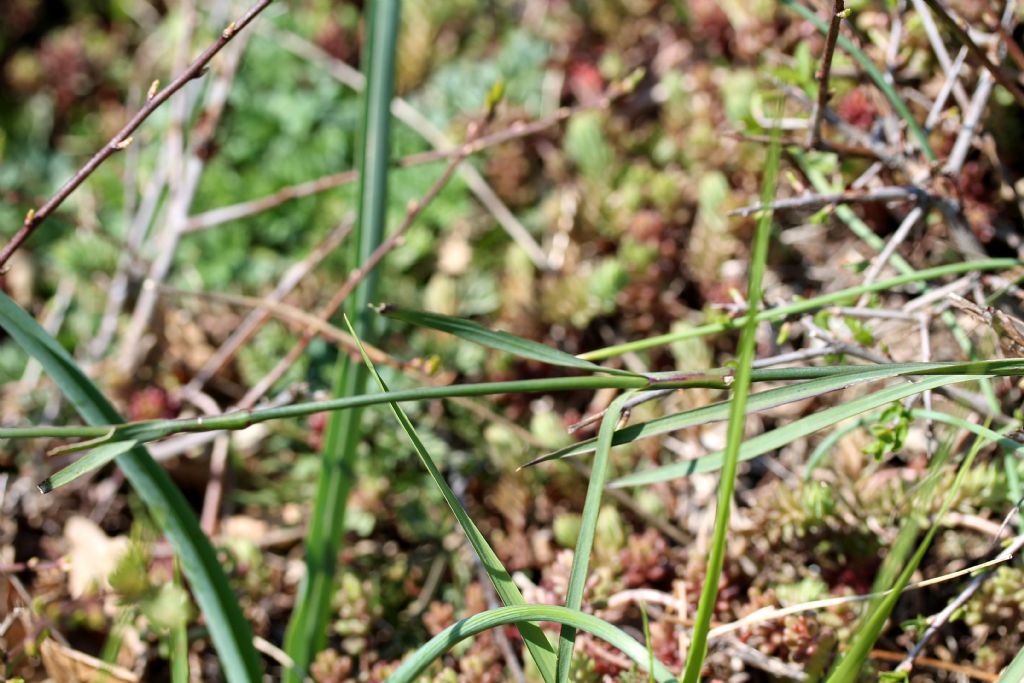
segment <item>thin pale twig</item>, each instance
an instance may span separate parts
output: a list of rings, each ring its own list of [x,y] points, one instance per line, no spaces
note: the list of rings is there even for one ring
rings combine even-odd
[[[952,71],[953,63],[943,42],[942,38],[931,14],[923,0],[913,0],[913,4],[919,15],[930,44],[943,71],[948,74]],[[953,93],[960,108],[965,110],[969,101],[968,96],[961,83],[957,82],[953,86]]]
[[[865,594],[841,596],[816,600],[778,608],[762,608],[738,620],[718,626],[709,632],[709,639],[721,637],[734,631],[767,621],[775,620],[799,613],[815,611],[848,604],[867,601],[893,594],[894,588],[888,590]],[[963,569],[908,585],[899,592],[903,593],[950,581],[974,572],[989,569],[997,565],[1003,564],[1011,560],[1020,547],[1015,545],[995,558]],[[1024,539],[1023,535],[1017,539]]]
[[[551,269],[546,256],[531,234],[499,197],[476,168],[464,163],[457,171],[467,186],[507,233],[524,251],[537,268],[543,270]],[[292,33],[269,28],[265,31],[282,47],[303,58],[321,65],[328,74],[360,92],[365,86],[365,77],[355,69],[325,52],[315,45]],[[426,139],[435,148],[448,147],[450,143],[446,135],[407,101],[401,98],[394,98],[391,106],[392,114]],[[610,101],[602,98],[599,107],[606,107]]]
[[[1009,91],[1020,105],[1024,105],[1024,89],[1002,70],[1000,66],[992,61],[988,56],[977,44],[969,34],[938,0],[923,0],[927,5],[935,12],[962,45],[967,48],[974,61],[984,67],[997,83]]]
[[[260,0],[238,20],[229,24],[221,33],[217,40],[212,44],[182,73],[166,87],[155,94],[107,143],[48,200],[38,209],[30,210],[20,228],[0,252],[0,270],[4,267],[10,257],[40,225],[48,217],[101,165],[110,157],[126,148],[132,141],[132,133],[160,106],[189,82],[200,76],[211,59],[268,6],[274,0]]]
[[[293,200],[310,196],[354,182],[359,178],[356,170],[347,170],[283,188],[266,196],[210,210],[190,217],[185,225],[184,232],[192,232],[208,229],[224,223],[258,214]],[[396,167],[405,168],[477,154],[485,149],[542,132],[581,112],[605,106],[615,97],[614,91],[609,91],[607,100],[603,99],[596,104],[560,108],[549,115],[532,122],[517,122],[505,129],[455,146],[436,149],[410,155],[393,162]]]
[[[264,322],[270,319],[272,313],[264,307],[251,311],[181,390],[181,396],[186,397],[199,390],[255,335]],[[345,218],[305,259],[292,265],[283,275],[277,285],[262,301],[269,302],[279,302],[300,283],[302,279],[339,245],[350,232],[353,224],[352,216]]]
[[[205,109],[193,129],[186,156],[177,175],[178,183],[174,186],[170,196],[162,230],[155,237],[157,253],[144,281],[129,323],[121,349],[120,367],[127,373],[131,373],[143,356],[142,339],[151,322],[157,299],[156,285],[162,283],[170,274],[178,244],[207,159],[204,151],[212,140],[217,126],[225,109],[232,84],[248,40],[244,39],[234,45],[227,55],[223,70],[209,88]]]
[[[385,240],[377,247],[367,260],[352,272],[335,295],[318,313],[316,317],[322,320],[327,320],[339,309],[349,295],[385,256],[398,246],[406,233],[420,214],[441,191],[455,172],[464,157],[459,155],[451,159],[445,170],[421,199],[410,204],[402,224]],[[311,341],[313,333],[311,329],[307,329],[302,336],[285,357],[280,360],[276,366],[253,387],[249,390],[239,403],[241,410],[250,407],[274,385],[294,363]],[[482,127],[480,123],[471,124],[467,137],[469,141],[476,138]]]
[[[906,216],[880,253],[874,258],[865,273],[863,282],[866,284],[874,282],[887,264],[898,247],[908,236],[910,232],[924,216],[925,210],[919,205],[913,208]],[[868,297],[864,296],[858,303],[859,307],[863,307]]]
[[[748,216],[768,208],[775,210],[800,208],[805,209],[816,210],[827,206],[842,204],[905,201],[916,199],[925,195],[924,191],[914,186],[894,186],[880,188],[864,192],[845,192],[826,194],[817,194],[778,200],[767,206],[758,203],[730,211],[729,216]]]

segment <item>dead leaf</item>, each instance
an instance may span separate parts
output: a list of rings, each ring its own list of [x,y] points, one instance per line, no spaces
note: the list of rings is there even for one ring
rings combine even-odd
[[[83,516],[73,516],[65,523],[64,536],[71,549],[67,557],[69,592],[73,598],[78,598],[94,587],[108,588],[107,576],[116,568],[119,561],[129,547],[129,539],[121,536],[111,538],[94,522]]]
[[[138,675],[125,668],[107,663],[97,658],[61,645],[52,639],[47,639],[41,644],[40,649],[43,664],[49,676],[57,683],[90,683],[104,681],[111,683],[137,683],[140,679]]]

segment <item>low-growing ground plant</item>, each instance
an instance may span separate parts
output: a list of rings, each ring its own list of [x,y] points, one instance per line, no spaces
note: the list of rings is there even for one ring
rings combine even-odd
[[[1019,13],[1012,2],[986,11],[927,0],[894,5],[657,3],[499,3],[492,17],[474,2],[291,7],[262,0],[233,18],[228,6],[99,10],[64,23],[1,35],[6,79],[72,121],[49,124],[67,147],[40,161],[29,102],[2,109],[18,174],[0,173],[0,187],[21,211],[0,254],[3,395],[0,551],[2,677],[58,680],[521,681],[894,680],[1021,680],[1021,501],[1020,379],[1024,374],[1024,323],[1013,314],[1021,298],[1019,150],[1002,139],[1019,127],[1024,100]],[[98,16],[116,36],[128,19],[177,47],[172,55],[121,36],[111,45],[137,47],[148,71],[174,75],[127,91],[135,113],[116,126],[75,111],[90,70],[117,63],[97,43]],[[32,75],[70,54],[86,62],[77,79]],[[106,141],[62,185],[52,182],[93,138]]]

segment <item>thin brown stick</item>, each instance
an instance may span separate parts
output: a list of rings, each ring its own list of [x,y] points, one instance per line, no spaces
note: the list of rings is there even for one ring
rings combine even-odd
[[[830,73],[839,31],[840,24],[845,6],[844,0],[833,0],[832,14],[825,44],[821,67],[817,73],[819,87],[817,100],[812,113],[812,118],[807,140],[807,146],[812,148],[817,146],[821,141],[821,129],[825,111],[829,98],[828,86]]]
[[[580,112],[606,107],[618,94],[614,91],[609,91],[608,95],[595,104],[560,108],[551,114],[532,122],[518,122],[505,129],[449,149],[436,149],[413,154],[398,160],[394,163],[394,167],[405,168],[455,158],[463,159],[491,147],[516,139],[527,137],[544,131]],[[320,178],[286,187],[267,196],[207,211],[190,217],[184,228],[184,232],[191,232],[207,229],[226,222],[251,216],[276,207],[289,201],[313,195],[354,182],[358,179],[358,172],[354,169],[324,176]]]
[[[1007,51],[1008,56],[1011,58],[1019,70],[1024,71],[1024,52],[1014,39],[1007,27],[1000,25],[997,29],[998,34]]]
[[[465,154],[456,154],[450,161],[445,170],[421,199],[410,203],[404,219],[398,229],[375,249],[368,259],[352,272],[335,295],[316,315],[322,320],[327,320],[338,310],[352,291],[376,266],[389,253],[400,244],[405,234],[422,212],[447,184],[464,158]],[[313,338],[314,332],[313,328],[307,328],[300,339],[285,357],[245,395],[239,403],[237,408],[246,409],[255,404],[284,374],[298,358]],[[479,134],[481,124],[478,122],[470,126],[467,140],[471,142]]]
[[[987,55],[977,44],[955,18],[940,4],[939,0],[923,0],[932,9],[947,26],[961,44],[967,48],[970,55],[976,63],[981,65],[990,73],[997,83],[1007,89],[1020,105],[1024,106],[1024,90],[995,63]]]
[[[109,142],[105,145],[48,200],[38,209],[29,210],[21,227],[0,252],[0,270],[4,267],[11,256],[46,219],[103,163],[114,154],[127,148],[132,143],[132,133],[161,105],[190,81],[201,76],[206,64],[274,0],[260,0],[238,20],[229,24],[221,33],[217,40],[196,58],[191,65],[166,87],[152,96],[147,102]]]
[[[265,322],[270,319],[270,312],[261,308],[251,312],[195,374],[180,392],[184,398],[202,389],[206,382],[231,360],[241,347],[251,339]],[[350,217],[345,219],[304,259],[292,265],[284,274],[276,286],[263,300],[271,302],[282,302],[287,294],[330,253],[334,250],[351,231],[352,221]]]

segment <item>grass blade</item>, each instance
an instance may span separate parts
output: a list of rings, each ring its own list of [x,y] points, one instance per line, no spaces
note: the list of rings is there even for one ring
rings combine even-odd
[[[631,395],[627,392],[619,395],[609,406],[602,420],[597,441],[596,452],[586,496],[569,578],[566,600],[566,609],[580,611],[588,571],[589,562],[606,480],[613,435],[625,403]],[[567,682],[577,629],[570,625],[563,625],[559,636],[557,678],[558,683]]]
[[[938,532],[941,521],[952,505],[959,489],[975,458],[984,444],[988,442],[988,437],[979,436],[959,469],[952,485],[946,496],[925,537],[910,560],[901,571],[891,590],[858,626],[855,639],[851,648],[842,658],[832,674],[827,679],[828,683],[851,683],[857,679],[862,671],[869,654],[902,594],[904,588],[910,580]],[[916,522],[910,519],[908,528],[916,528]],[[938,482],[937,476],[933,481]]]
[[[412,443],[422,464],[440,491],[458,521],[491,580],[498,595],[506,606],[521,606],[526,604],[524,598],[508,572],[460,502],[429,454],[408,417],[397,402],[390,402],[390,406],[395,416]],[[530,653],[545,681],[555,680],[555,653],[547,637],[538,626],[530,622],[520,622],[518,627]],[[350,323],[349,328],[356,341],[365,364],[372,377],[384,392],[390,391],[367,355]]]
[[[184,574],[203,613],[226,679],[231,682],[247,682],[261,679],[260,660],[252,644],[252,632],[240,609],[208,538],[203,534],[187,501],[162,468],[153,460],[144,447],[138,446],[116,457],[117,464],[166,536],[180,561]],[[24,311],[0,291],[0,324],[22,349],[36,359],[85,421],[94,425],[120,423],[121,417],[65,350]]]
[[[751,414],[850,387],[858,384],[912,374],[927,370],[930,364],[909,363],[874,366],[851,366],[850,372],[828,376],[796,384],[760,392],[749,397],[747,404],[747,413]],[[730,402],[726,400],[628,426],[616,431],[611,445],[617,446],[691,427],[728,419]],[[564,447],[523,464],[524,468],[552,460],[593,452],[596,444],[596,437]],[[957,364],[960,369],[974,366],[966,364]]]
[[[751,369],[755,352],[758,321],[756,316],[749,316],[744,324],[739,341],[736,373],[730,402],[726,444],[716,506],[715,524],[705,577],[699,601],[682,680],[686,683],[695,683],[699,680],[706,654],[708,633],[717,598],[719,582],[724,562],[731,507],[740,452],[744,437],[747,400],[751,384]],[[763,212],[758,222],[752,252],[748,288],[748,305],[752,311],[759,310],[763,299],[762,282],[767,260],[773,213],[769,210]],[[776,128],[773,134],[765,169],[762,204],[770,205],[775,195],[781,150],[781,130]]]
[[[69,465],[55,473],[38,484],[38,488],[41,493],[45,494],[70,482],[87,473],[106,465],[117,457],[137,446],[139,442],[132,440],[105,443],[92,450]]]
[[[597,617],[560,606],[538,605],[504,607],[490,610],[456,622],[419,648],[387,679],[388,683],[413,683],[431,663],[463,640],[500,626],[528,621],[541,621],[558,623],[588,632],[612,645],[643,669],[647,668],[649,659],[646,647],[612,624]],[[654,660],[654,678],[660,683],[674,683],[675,677],[661,662]]]
[[[911,409],[910,414],[912,419],[922,419],[945,423],[973,433],[999,445],[1008,456],[1019,452],[1024,451],[1024,444],[988,428],[968,421],[962,418],[939,411],[920,409]],[[809,480],[814,471],[838,440],[851,431],[865,426],[878,417],[878,413],[844,426],[837,429],[819,444],[808,458],[803,477],[805,481]],[[1012,498],[1011,503],[1020,498]]]
[[[926,133],[910,111],[906,104],[871,59],[855,44],[845,36],[840,34],[837,40],[838,45],[862,66],[874,84],[885,96],[896,111],[904,120],[929,161],[936,162],[937,158],[931,146]],[[808,21],[814,24],[823,34],[827,34],[829,26],[821,17],[795,0],[782,0],[784,4]]]
[[[361,411],[357,409],[332,414],[325,429],[321,465],[306,545],[306,574],[300,586],[295,608],[286,632],[285,649],[299,670],[306,671],[316,653],[324,648],[338,553],[345,527],[345,512],[354,474],[354,462],[361,433],[360,423]],[[368,40],[364,51],[367,76],[360,153],[359,207],[354,246],[354,263],[366,263],[382,240],[386,221],[387,184],[390,154],[390,106],[393,90],[395,56],[399,24],[400,0],[376,0],[369,4]],[[362,339],[372,338],[372,321],[366,308],[375,295],[377,275],[374,269],[356,288],[349,300],[349,312]],[[343,354],[338,361],[332,395],[340,397],[354,396],[364,391],[367,378],[366,368]],[[285,680],[298,683],[300,676],[289,670]]]
[[[1002,672],[997,683],[1018,683],[1024,680],[1024,648],[1022,648],[1006,668]]]
[[[190,683],[190,670],[188,653],[189,649],[187,626],[188,622],[187,613],[179,614],[168,635],[170,653],[171,683]],[[179,567],[175,563],[174,570],[174,586],[180,587],[180,574]]]
[[[389,305],[384,305],[377,308],[378,312],[388,317],[422,327],[438,330],[486,347],[507,352],[518,357],[542,362],[551,365],[572,368],[589,372],[598,372],[615,375],[636,376],[636,374],[625,370],[603,367],[546,345],[501,331],[491,330],[467,319],[422,311],[415,311]]]
[[[1000,258],[954,263],[904,274],[868,284],[864,284],[781,306],[762,310],[754,315],[758,322],[780,320],[792,315],[803,313],[826,306],[854,300],[862,294],[884,291],[903,285],[974,271],[1003,270],[1020,266],[1022,262],[1015,259]],[[676,341],[705,336],[736,329],[744,324],[749,316],[745,315],[726,322],[707,324],[678,332],[654,336],[635,341],[607,347],[582,354],[580,358],[593,361],[620,355],[624,353],[662,346]]]
[[[813,414],[771,431],[747,440],[739,450],[739,460],[745,461],[781,447],[794,440],[828,427],[855,416],[927,390],[978,379],[974,376],[953,375],[927,378],[915,383],[906,383],[888,387],[851,401]],[[625,487],[652,484],[697,473],[714,471],[723,467],[723,452],[719,451],[693,460],[671,464],[625,476],[610,483],[611,487]]]
[[[115,425],[46,425],[26,427],[0,427],[0,438],[31,438],[42,437],[67,438],[86,437],[89,441],[62,447],[61,452],[84,450],[105,442],[136,440],[141,444],[175,434],[244,429],[252,425],[274,420],[304,417],[320,412],[332,412],[388,403],[515,393],[533,393],[606,389],[685,388],[727,388],[726,380],[732,375],[732,369],[702,372],[699,378],[684,376],[652,384],[648,378],[640,377],[577,376],[411,388],[386,393],[358,394],[323,400],[292,404],[253,411],[241,411],[206,417],[140,421]],[[991,376],[1024,376],[1024,358],[954,363],[926,363],[788,368],[752,371],[751,381],[771,381],[849,377],[872,368],[899,370],[892,376],[905,375],[936,376],[941,375],[969,375],[979,379]]]

